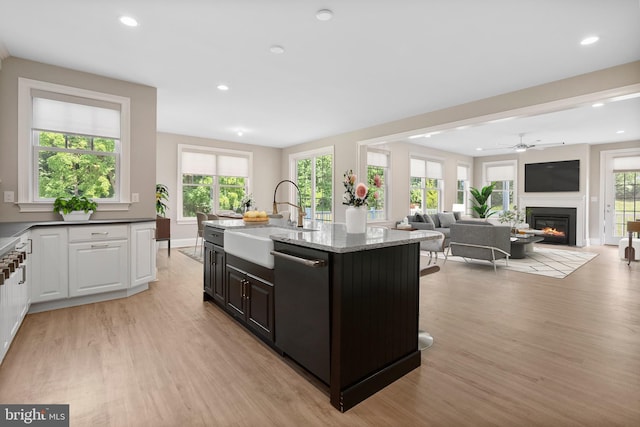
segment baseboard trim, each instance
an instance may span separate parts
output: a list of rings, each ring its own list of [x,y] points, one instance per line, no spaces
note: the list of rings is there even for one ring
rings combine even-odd
[[[28,313],[36,313],[53,310],[100,302],[117,299],[129,297],[149,289],[148,282],[134,287],[121,290],[98,294],[63,299],[57,300],[40,302],[31,304]]]

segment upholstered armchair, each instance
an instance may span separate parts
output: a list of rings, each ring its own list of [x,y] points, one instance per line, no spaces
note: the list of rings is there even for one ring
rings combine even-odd
[[[495,271],[496,267],[495,261],[501,259],[506,259],[507,263],[510,256],[511,241],[510,240],[510,226],[498,226],[482,221],[460,221],[451,225],[451,239],[446,253],[445,262],[448,255],[460,256],[464,258],[486,260],[492,262]]]

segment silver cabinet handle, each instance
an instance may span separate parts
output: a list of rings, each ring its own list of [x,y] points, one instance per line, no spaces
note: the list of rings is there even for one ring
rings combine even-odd
[[[92,250],[94,248],[105,248],[109,247],[109,244],[92,244],[91,246]]]
[[[25,283],[27,279],[27,270],[26,265],[21,265],[22,273],[22,279],[18,284],[20,285]]]
[[[271,251],[270,253],[275,256],[295,262],[302,264],[308,267],[317,268],[326,266],[326,261],[317,259],[312,260],[299,257],[283,253],[276,251]]]
[[[92,232],[91,235],[107,235],[110,233],[108,232]]]

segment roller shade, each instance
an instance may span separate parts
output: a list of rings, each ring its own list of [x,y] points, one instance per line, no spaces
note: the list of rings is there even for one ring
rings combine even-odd
[[[426,163],[427,171],[426,178],[435,179],[443,179],[443,171],[442,164],[438,162],[431,161],[427,161]]]
[[[464,181],[469,180],[469,168],[466,166],[457,166],[457,180],[462,180]]]
[[[201,175],[210,175],[208,176],[216,175],[216,156],[212,154],[193,152],[186,152],[182,152],[181,162],[182,166],[182,174]]]
[[[232,156],[218,155],[218,175],[222,176],[245,177],[249,177],[249,160],[245,157]]]
[[[613,159],[613,172],[619,172],[640,171],[640,156],[631,156],[627,157],[617,157]]]
[[[515,180],[515,169],[513,165],[503,165],[499,166],[488,166],[486,169],[486,179],[488,182],[501,181],[508,181]]]
[[[410,158],[410,176],[415,177],[425,177],[426,175],[426,161],[421,159]]]
[[[442,164],[438,162],[420,159],[412,158],[410,160],[410,176],[415,177],[422,177],[432,179],[443,179],[443,171]]]
[[[380,152],[368,151],[367,154],[367,164],[370,166],[384,167],[384,168],[388,167],[388,155]]]
[[[73,103],[43,98],[33,97],[33,108],[32,127],[39,130],[116,139],[120,139],[120,112],[117,110],[95,106]]]

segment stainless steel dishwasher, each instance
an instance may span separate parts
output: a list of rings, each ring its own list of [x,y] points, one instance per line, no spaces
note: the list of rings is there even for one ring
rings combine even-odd
[[[275,242],[273,252],[275,264],[275,345],[288,356],[328,385],[330,381],[330,297],[329,280],[330,276],[329,253],[279,242]]]

